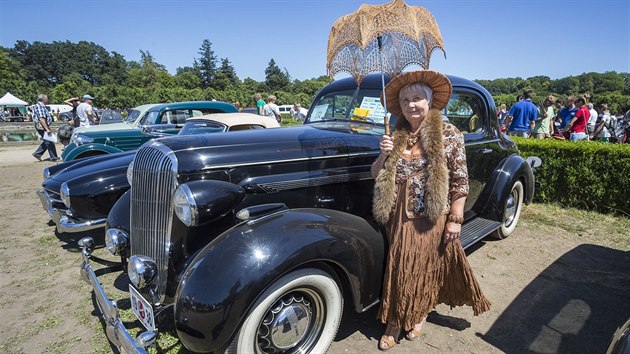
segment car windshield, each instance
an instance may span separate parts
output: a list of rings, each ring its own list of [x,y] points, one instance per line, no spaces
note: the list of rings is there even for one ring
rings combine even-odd
[[[380,101],[381,90],[365,89],[355,90],[339,91],[329,93],[320,97],[318,101],[313,103],[309,113],[308,122],[316,122],[330,120],[349,120],[383,124],[385,115],[385,110]]]
[[[125,119],[125,121],[129,123],[133,123],[139,116],[140,115],[140,111],[136,110],[131,110],[128,114],[128,115]]]
[[[141,119],[139,123],[139,125],[148,125],[155,124],[160,112],[158,111],[150,111],[145,113],[145,114]]]
[[[180,131],[178,135],[187,135],[200,134],[221,132],[225,131],[225,126],[217,122],[208,120],[203,120],[190,120],[186,122]]]

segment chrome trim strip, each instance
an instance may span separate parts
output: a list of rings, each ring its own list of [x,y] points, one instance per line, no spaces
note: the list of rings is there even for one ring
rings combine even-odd
[[[65,233],[74,233],[87,231],[103,227],[105,226],[107,219],[105,218],[93,219],[95,220],[82,221],[72,218],[66,215],[62,215],[57,223],[56,222],[58,232]]]
[[[371,173],[368,171],[363,172],[358,172],[341,174],[329,176],[314,177],[297,180],[286,180],[275,182],[257,184],[261,189],[268,193],[277,192],[277,191],[304,188],[316,186],[320,186],[329,184],[342,183],[353,181],[365,180],[372,179]]]
[[[109,299],[104,289],[101,285],[93,268],[89,262],[89,257],[82,253],[83,259],[81,266],[81,273],[84,280],[91,286],[95,296],[98,307],[105,321],[106,327],[105,334],[110,341],[119,348],[123,348],[128,353],[147,354],[147,349],[136,345],[136,341],[126,329],[120,317],[116,302]]]
[[[465,144],[466,147],[480,145],[491,143],[495,143],[499,142],[499,139],[497,138],[494,139],[477,141],[467,142]]]
[[[205,166],[200,170],[204,171],[212,169],[233,168],[245,166],[250,166],[263,165],[273,163],[281,163],[294,162],[307,161],[342,158],[355,157],[374,155],[375,157],[378,156],[378,152],[362,152],[358,153],[335,155],[327,156],[305,157],[295,158],[291,159],[275,160],[271,160],[252,162],[245,162],[233,164],[217,165],[213,165]]]

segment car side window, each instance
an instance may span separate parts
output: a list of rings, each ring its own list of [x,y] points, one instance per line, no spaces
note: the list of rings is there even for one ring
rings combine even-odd
[[[240,125],[236,125],[229,128],[229,131],[250,130],[252,130],[263,129],[265,128],[261,125],[255,124],[242,124]]]
[[[442,112],[451,124],[455,125],[464,135],[479,133],[483,131],[484,114],[482,109],[483,105],[479,98],[475,95],[464,92],[452,94],[448,104]]]

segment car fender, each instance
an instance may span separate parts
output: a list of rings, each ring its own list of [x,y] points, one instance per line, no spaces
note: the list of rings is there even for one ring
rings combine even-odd
[[[524,158],[517,154],[513,154],[502,160],[501,162],[492,174],[490,181],[486,186],[479,197],[477,204],[473,205],[473,210],[482,217],[502,222],[503,208],[506,199],[510,193],[513,185],[517,180],[521,180],[525,191],[524,201],[527,205],[532,201],[535,188],[533,170]],[[480,201],[486,202],[480,205]]]
[[[64,161],[68,161],[73,160],[83,154],[91,152],[95,152],[105,154],[109,154],[118,153],[124,151],[115,147],[108,145],[97,143],[91,143],[87,144],[81,145],[69,151],[67,155],[63,156]]]
[[[175,297],[175,322],[179,338],[188,349],[201,352],[216,351],[228,345],[260,294],[276,280],[293,270],[312,264],[329,264],[339,278],[343,278],[352,296],[356,310],[361,311],[376,301],[380,295],[386,248],[385,240],[381,232],[362,218],[343,212],[327,209],[293,209],[274,213],[256,220],[241,223],[221,234],[200,251],[184,272]]]
[[[129,235],[130,225],[130,203],[131,191],[127,190],[116,202],[110,211],[107,217],[106,230],[110,228],[116,228],[125,232]]]
[[[87,174],[73,178],[66,182],[70,193],[71,209],[75,217],[86,219],[103,218],[107,217],[111,209],[123,193],[130,189],[126,173],[128,166],[119,166],[108,169]]]

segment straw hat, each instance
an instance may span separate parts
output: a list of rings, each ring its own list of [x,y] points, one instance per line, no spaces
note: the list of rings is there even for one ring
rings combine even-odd
[[[394,115],[402,115],[402,110],[399,101],[399,93],[402,88],[410,84],[417,83],[422,83],[433,89],[431,107],[437,109],[441,109],[446,106],[450,98],[452,90],[452,86],[449,80],[445,75],[435,71],[429,70],[417,70],[403,73],[393,78],[385,87],[385,93],[387,100],[387,110]],[[381,103],[383,103],[383,98],[381,95]]]

